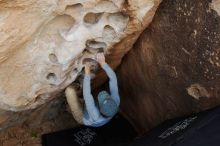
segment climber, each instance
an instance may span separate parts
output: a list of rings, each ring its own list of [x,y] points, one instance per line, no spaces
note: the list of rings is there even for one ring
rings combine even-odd
[[[87,61],[84,65],[85,65],[85,74],[83,82],[83,96],[85,104],[85,108],[83,108],[83,104],[80,101],[75,91],[74,87],[70,87],[66,88],[65,92],[68,104],[69,104],[72,113],[75,119],[79,124],[83,124],[88,126],[97,127],[101,126],[109,122],[117,112],[119,107],[120,101],[120,97],[119,97],[117,81],[116,75],[115,73],[105,61],[105,58],[104,53],[97,53],[96,58],[97,61],[104,70],[109,78],[109,82],[110,94],[106,91],[100,91],[98,95],[97,102],[95,102],[93,97],[91,93],[90,81],[91,79],[91,63]]]

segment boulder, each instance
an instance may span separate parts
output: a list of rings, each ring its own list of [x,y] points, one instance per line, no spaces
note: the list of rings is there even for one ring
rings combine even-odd
[[[219,0],[164,0],[160,5],[151,24],[141,35],[131,50],[124,58],[122,63],[117,71],[118,73],[121,97],[122,98],[121,107],[122,112],[127,116],[140,133],[145,133],[166,119],[187,115],[214,107],[220,104],[220,28]]]
[[[107,60],[113,68],[116,68],[120,63],[123,56],[132,46],[140,34],[150,23],[161,0],[88,0],[18,0],[0,0],[0,94],[0,124],[4,122],[4,127],[13,123],[21,122],[31,114],[31,109],[35,109],[41,105],[46,104],[53,99],[69,85],[74,82],[78,82],[81,88],[81,80],[83,76],[83,58],[90,58],[95,59],[95,55],[99,50],[103,50],[108,57]],[[99,86],[106,81],[106,76],[99,71],[98,72],[95,86]]]

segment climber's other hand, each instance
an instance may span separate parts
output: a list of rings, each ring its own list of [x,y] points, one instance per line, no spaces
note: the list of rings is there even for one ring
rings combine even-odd
[[[87,62],[84,64],[85,68],[85,74],[90,74],[91,70],[91,63],[89,62]]]

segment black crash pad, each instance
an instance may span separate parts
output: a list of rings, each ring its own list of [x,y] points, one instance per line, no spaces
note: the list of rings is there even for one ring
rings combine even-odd
[[[130,141],[135,138],[137,134],[133,128],[128,121],[121,116],[120,115],[116,115],[109,123],[101,127],[97,128],[90,127],[84,126],[79,127],[60,131],[43,135],[42,138],[42,145],[45,146],[95,146],[112,144],[117,143],[124,143]]]
[[[126,146],[220,146],[220,107],[216,107],[216,108],[209,110],[196,114],[186,117],[185,117],[169,120],[160,125],[156,128],[143,137],[136,140],[131,143],[123,144],[117,144],[121,146],[123,145]],[[116,143],[115,146],[117,146]]]

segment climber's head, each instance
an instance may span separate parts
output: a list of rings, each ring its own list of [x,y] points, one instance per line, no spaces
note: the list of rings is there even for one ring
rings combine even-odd
[[[98,95],[98,99],[100,111],[103,115],[107,117],[111,117],[115,115],[117,112],[118,111],[118,107],[116,103],[106,91],[101,91]]]

